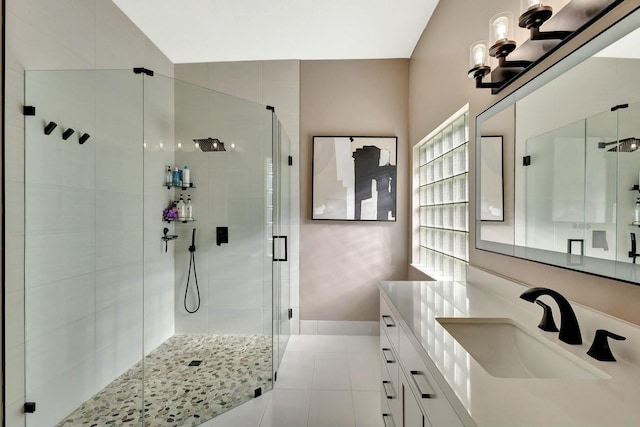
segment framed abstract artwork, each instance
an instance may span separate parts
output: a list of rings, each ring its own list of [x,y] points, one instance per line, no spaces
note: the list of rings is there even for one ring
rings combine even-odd
[[[312,176],[312,220],[363,221],[396,221],[397,153],[397,137],[313,136]]]

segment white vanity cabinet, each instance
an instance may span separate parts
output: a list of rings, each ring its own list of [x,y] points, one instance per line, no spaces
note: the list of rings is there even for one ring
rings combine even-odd
[[[380,338],[381,374],[382,381],[381,388],[381,398],[383,418],[386,427],[465,427],[438,385],[432,373],[436,366],[432,363],[428,367],[425,361],[426,354],[421,356],[419,351],[425,352],[422,348],[416,349],[409,336],[410,332],[404,330],[399,319],[393,312],[382,294],[380,298],[381,324]]]

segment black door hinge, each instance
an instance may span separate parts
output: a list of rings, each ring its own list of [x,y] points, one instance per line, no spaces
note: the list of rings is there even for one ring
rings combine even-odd
[[[524,156],[523,159],[523,166],[529,166],[531,163],[531,156]]]
[[[34,106],[23,106],[23,115],[26,116],[35,116],[36,114],[36,107]]]
[[[294,309],[290,308],[288,310],[288,318],[290,321],[293,317],[293,310]]]
[[[25,402],[24,405],[24,413],[35,413],[36,409],[36,403],[34,402]]]
[[[624,109],[629,107],[629,106],[628,102],[627,104],[620,104],[613,107],[611,109],[612,112],[617,111],[619,109]]]
[[[154,71],[147,69],[143,67],[136,67],[132,69],[135,74],[145,74],[149,76],[154,76]]]
[[[275,107],[267,105],[266,108],[266,109],[271,111],[275,113]]]
[[[293,158],[292,156],[288,156],[288,165],[291,166],[293,165]]]

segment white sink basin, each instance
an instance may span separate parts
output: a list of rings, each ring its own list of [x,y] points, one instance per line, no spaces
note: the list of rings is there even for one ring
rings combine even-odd
[[[461,346],[493,377],[514,378],[609,379],[608,375],[585,362],[569,352],[526,330],[509,318],[438,318],[436,319]]]

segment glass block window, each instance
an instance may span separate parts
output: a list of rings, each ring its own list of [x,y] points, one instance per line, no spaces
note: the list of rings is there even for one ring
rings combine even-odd
[[[420,143],[416,147],[417,162],[419,167],[418,182],[418,204],[415,208],[419,211],[419,227],[414,227],[420,236],[413,236],[418,242],[418,253],[414,262],[431,277],[437,280],[465,280],[465,267],[468,262],[469,230],[469,185],[468,181],[469,161],[468,143],[469,139],[469,117],[467,111],[451,119],[437,132]]]

